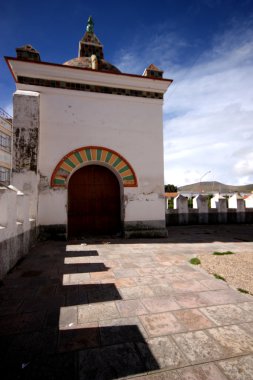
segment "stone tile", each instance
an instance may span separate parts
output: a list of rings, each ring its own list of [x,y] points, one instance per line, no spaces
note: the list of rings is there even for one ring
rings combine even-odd
[[[150,336],[152,337],[169,334],[181,331],[184,331],[184,328],[171,312],[167,312],[165,313],[160,313],[141,316],[140,315],[140,319],[144,327]]]
[[[119,300],[121,299],[121,295],[119,294],[118,290],[115,285],[116,284],[110,283],[102,283],[104,284],[96,285],[92,286],[87,292],[88,292],[88,297],[89,303],[103,302],[110,301]]]
[[[253,355],[249,355],[251,356],[245,356],[231,359],[222,361],[219,361],[218,364],[224,372],[228,379],[231,380],[252,380],[253,378]]]
[[[113,279],[115,278],[114,273],[110,271],[106,271],[108,272],[96,272],[90,273],[90,275],[91,279],[95,280],[102,279],[109,279],[107,280]]]
[[[222,346],[226,352],[226,356],[234,355],[238,354],[239,355],[249,353],[253,351],[253,337],[251,336],[245,331],[236,325],[229,325],[231,326],[213,328],[208,330],[208,332],[212,338]]]
[[[170,285],[166,284],[162,284],[164,285],[150,285],[150,287],[152,290],[155,296],[164,296],[169,295],[173,293],[173,290]]]
[[[65,353],[60,353],[52,355],[39,355],[34,357],[25,368],[20,371],[17,377],[14,376],[9,378],[16,379],[22,378],[29,379],[73,379],[77,377],[76,368],[76,354],[73,352],[69,352]]]
[[[147,344],[143,343],[136,343],[143,359],[148,358],[147,349],[150,350],[153,356],[158,364],[160,369],[170,369],[179,367],[187,364],[187,361],[185,357],[182,353],[179,348],[168,336],[158,337],[147,340]],[[148,370],[152,370],[152,361],[150,364],[147,359],[144,364]]]
[[[236,306],[238,306],[244,310],[249,313],[252,313],[253,316],[253,302],[245,302],[243,303],[238,303],[238,305]]]
[[[15,314],[17,313],[19,308],[22,303],[23,299],[18,300],[14,300],[16,301],[9,299],[11,300],[4,300],[6,301],[0,303],[0,316],[2,316],[10,314]]]
[[[137,285],[152,285],[156,284],[157,285],[165,282],[163,280],[163,282],[159,279],[156,278],[158,277],[147,276],[144,276],[140,277],[134,277],[134,281],[135,281]]]
[[[205,281],[209,281],[209,275],[208,275],[205,273],[200,272],[196,270],[193,272],[186,272],[178,273],[177,275],[178,279],[184,280],[199,280],[200,282]],[[213,281],[212,279],[211,281]],[[205,286],[205,283],[204,284]]]
[[[147,337],[147,334],[145,330],[137,317],[131,317],[127,318],[123,318],[108,320],[104,320],[99,322],[101,341],[101,345],[111,345],[129,342],[129,343],[134,342],[144,342]]]
[[[140,315],[147,314],[147,310],[145,308],[139,300],[126,300],[124,301],[117,301],[116,304],[121,316],[124,317],[135,316]]]
[[[215,279],[203,279],[205,280],[200,280],[200,283],[204,285],[206,287],[211,290],[226,289],[228,288],[228,286],[226,282]]]
[[[124,278],[133,277],[137,276],[137,273],[135,269],[122,269],[118,270],[115,270],[113,271],[115,275],[115,278]]]
[[[205,291],[209,288],[206,287],[198,281],[197,280],[193,280],[191,281],[175,281],[171,282],[171,285],[175,292],[198,292]]]
[[[78,324],[81,324],[89,322],[99,321],[105,319],[110,319],[119,318],[120,316],[115,304],[115,302],[108,302],[104,303],[93,304],[78,306]]]
[[[191,363],[198,363],[211,361],[221,359],[225,357],[224,351],[220,345],[204,331],[197,331],[193,332],[190,332],[172,335],[174,339]]]
[[[183,326],[185,326],[186,330],[190,331],[193,330],[197,330],[209,328],[215,326],[215,324],[202,314],[199,310],[195,309],[192,309],[188,310],[178,310],[173,312],[173,313]]]
[[[205,364],[196,366],[187,367],[182,369],[180,369],[177,371],[180,377],[180,380],[227,380],[227,379],[221,372],[216,365],[212,363],[207,363],[209,364]]]
[[[204,292],[203,293],[202,295],[203,299],[207,301],[209,305],[217,305],[233,303],[243,302],[248,300],[247,296],[237,291],[230,289],[226,290],[216,290]]]
[[[138,275],[143,276],[153,276],[157,274],[159,274],[160,267],[159,269],[149,268],[138,268],[140,269],[136,269],[136,273],[137,271]]]
[[[78,370],[79,374],[79,379],[117,379],[125,376],[134,375],[145,372],[145,367],[134,344],[127,343],[123,344],[117,345],[94,349],[87,350],[79,352],[79,366]],[[152,368],[157,370],[158,366],[153,358]],[[146,354],[151,357],[150,362],[152,359],[152,353]]]
[[[100,338],[98,324],[96,323],[88,323],[84,326],[72,329],[64,330],[59,331],[58,348],[58,352],[66,352],[85,349],[89,348],[98,347],[100,344]]]
[[[243,310],[237,306],[233,304],[229,304],[227,305],[222,305],[214,306],[203,308],[200,309],[204,315],[205,315],[214,322],[219,325],[226,325],[236,323],[248,322],[253,320],[253,315],[251,315],[247,313]]]
[[[253,336],[253,322],[249,323],[244,323],[239,325],[241,329],[242,327],[246,332],[252,336]]]
[[[36,354],[36,355],[44,353],[51,354],[56,352],[56,348],[58,335],[58,329],[43,329],[42,331],[38,331],[25,333],[21,334],[15,334],[10,345],[5,347],[5,349],[10,356],[15,357],[22,355],[32,355]],[[1,339],[2,342],[2,336]]]
[[[199,293],[195,293],[179,294],[175,294],[174,299],[175,297],[176,302],[183,308],[194,308],[209,305],[208,300],[206,300],[204,296],[205,292],[201,292]]]
[[[40,312],[26,313],[22,314],[21,320],[20,321],[19,328],[20,332],[29,332],[38,331],[42,329],[46,318],[46,315],[45,310],[44,312]]]
[[[148,286],[134,286],[136,287],[131,287],[121,288],[120,291],[121,294],[123,299],[132,299],[148,297],[152,297],[154,294],[150,287]]]
[[[135,282],[134,278],[120,278],[115,280],[115,284],[116,286],[121,288],[122,287],[129,287],[136,286],[136,282]]]
[[[142,300],[143,305],[144,305],[149,312],[156,313],[180,309],[180,307],[173,297],[155,297],[151,298],[146,298]]]
[[[167,371],[163,371],[155,372],[151,374],[143,375],[145,376],[132,377],[129,379],[134,380],[181,380],[177,371],[175,370],[171,370]]]
[[[68,307],[61,307],[60,310],[59,325],[60,329],[68,329],[72,327],[76,327],[77,325],[77,316],[78,310],[77,306],[72,306]]]
[[[69,283],[67,284],[71,285],[86,284],[90,279],[90,274],[88,273],[75,273],[73,274],[69,274]]]

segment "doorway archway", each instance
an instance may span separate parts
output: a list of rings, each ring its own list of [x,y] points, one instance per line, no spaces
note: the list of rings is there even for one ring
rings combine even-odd
[[[120,195],[120,186],[117,178],[112,171],[105,167],[100,165],[88,165],[79,169],[70,177],[68,185],[68,238],[81,238],[86,236],[103,235],[112,235],[120,232],[121,228],[120,212],[121,208]]]

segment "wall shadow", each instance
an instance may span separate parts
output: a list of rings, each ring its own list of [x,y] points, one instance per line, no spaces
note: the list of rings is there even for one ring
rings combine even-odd
[[[0,352],[1,358],[0,369],[6,373],[5,379],[47,380],[90,379],[116,379],[121,377],[140,374],[149,370],[157,370],[159,366],[139,328],[137,325],[113,325],[109,326],[102,323],[88,323],[87,326],[68,323],[60,328],[61,309],[65,309],[66,321],[71,320],[71,312],[76,310],[76,305],[85,305],[118,300],[122,299],[114,283],[92,284],[74,284],[62,285],[63,274],[68,272],[72,264],[63,264],[66,256],[71,257],[88,256],[79,251],[65,252],[65,247],[58,243],[51,251],[45,252],[45,246],[41,245],[35,253],[22,261],[6,278],[0,293],[1,306],[0,311]],[[73,268],[80,270],[84,273],[98,272],[98,268],[107,272],[108,268],[102,263],[91,263],[87,266],[83,264],[74,264]],[[97,251],[89,251],[90,256],[98,256]],[[73,274],[81,274],[72,270]]]
[[[94,244],[100,245],[117,244],[150,244],[171,243],[175,244],[190,243],[201,243],[224,242],[253,242],[253,224],[222,224],[206,225],[192,225],[170,226],[167,227],[168,237],[164,238],[153,238],[152,236],[149,238],[135,238],[127,239],[110,236],[101,238],[97,237],[91,238],[87,238],[79,242],[80,244],[85,242],[88,246]]]
[[[70,264],[68,263],[64,265],[66,265],[66,270],[64,267],[64,273],[67,274],[82,273],[101,272],[105,272],[109,270],[111,268],[105,266],[104,263],[78,263]]]

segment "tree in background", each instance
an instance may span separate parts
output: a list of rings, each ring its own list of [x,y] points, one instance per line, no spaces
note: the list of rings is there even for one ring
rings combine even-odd
[[[165,192],[177,192],[177,186],[176,186],[172,184],[168,184],[166,185],[165,186]]]

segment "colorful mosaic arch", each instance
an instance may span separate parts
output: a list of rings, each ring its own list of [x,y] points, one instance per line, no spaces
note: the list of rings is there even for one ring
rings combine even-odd
[[[71,173],[80,167],[82,167],[84,163],[99,163],[97,162],[105,163],[113,168],[113,170],[117,172],[121,179],[124,187],[137,187],[137,180],[134,171],[129,163],[120,155],[116,152],[106,148],[102,147],[89,146],[77,149],[71,152],[67,155],[59,162],[54,171],[51,180],[51,187],[61,187],[65,188]]]

